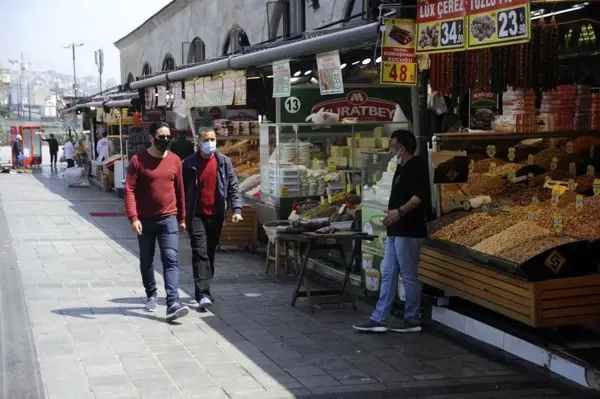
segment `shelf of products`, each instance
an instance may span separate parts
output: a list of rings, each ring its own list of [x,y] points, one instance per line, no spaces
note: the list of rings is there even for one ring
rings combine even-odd
[[[389,139],[384,135],[385,124],[370,123],[340,124],[321,126],[305,123],[298,124],[262,124],[260,145],[261,155],[261,188],[262,194],[278,199],[283,198],[317,197],[333,195],[347,191],[356,192],[356,186],[361,187],[361,152],[380,152],[389,149]]]
[[[595,320],[597,316],[592,307],[600,305],[600,300],[586,301],[586,279],[598,280],[598,253],[595,244],[600,237],[600,180],[596,172],[600,166],[600,138],[584,133],[577,135],[571,132],[565,137],[542,137],[537,133],[528,138],[526,133],[494,135],[440,135],[435,138],[436,151],[429,152],[432,164],[435,154],[443,154],[446,161],[434,166],[447,171],[467,165],[468,173],[450,173],[451,176],[468,176],[467,180],[435,185],[440,218],[429,223],[430,239],[425,243],[420,269],[421,279],[425,282],[532,326],[549,326],[571,324],[577,315],[577,322]],[[540,296],[546,286],[569,290],[570,309],[559,314],[551,310],[558,302],[550,302],[558,298]],[[468,162],[457,162],[466,155]]]

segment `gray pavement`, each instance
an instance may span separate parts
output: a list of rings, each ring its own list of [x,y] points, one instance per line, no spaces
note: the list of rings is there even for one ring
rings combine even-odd
[[[371,336],[352,332],[351,323],[368,317],[371,307],[362,303],[357,313],[347,308],[324,309],[311,314],[302,300],[295,309],[288,306],[294,281],[264,275],[263,258],[240,251],[219,253],[213,293],[217,300],[209,313],[192,313],[176,325],[164,323],[164,304],[155,315],[142,312],[144,292],[138,270],[137,243],[124,217],[91,217],[90,212],[123,212],[123,200],[97,189],[67,188],[58,174],[43,168],[39,173],[0,175],[0,207],[5,215],[2,241],[13,245],[0,247],[4,286],[12,286],[13,301],[3,296],[0,310],[3,338],[16,329],[27,338],[19,340],[21,350],[3,361],[3,398],[136,398],[399,398],[422,397],[444,399],[456,398],[585,397],[589,394],[552,375],[519,361],[508,355],[475,343],[433,324],[420,334]],[[181,297],[187,300],[192,289],[191,255],[186,237],[181,237]],[[13,381],[9,372],[11,359],[20,361],[24,381]],[[161,298],[164,294],[161,276],[157,274]],[[19,291],[24,297],[19,308]]]

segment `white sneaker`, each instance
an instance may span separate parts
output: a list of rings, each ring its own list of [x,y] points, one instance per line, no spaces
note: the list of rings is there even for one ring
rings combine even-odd
[[[203,297],[200,302],[199,305],[199,307],[205,309],[211,306],[212,305],[212,301],[208,298],[207,297]]]

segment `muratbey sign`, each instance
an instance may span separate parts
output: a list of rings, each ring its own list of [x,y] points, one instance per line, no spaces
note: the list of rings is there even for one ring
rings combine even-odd
[[[341,120],[345,118],[358,118],[359,121],[379,121],[384,122],[393,120],[397,104],[392,101],[369,97],[364,91],[356,90],[348,93],[346,97],[327,101],[314,105],[311,112],[314,113],[323,108],[328,112],[332,112],[338,114]]]

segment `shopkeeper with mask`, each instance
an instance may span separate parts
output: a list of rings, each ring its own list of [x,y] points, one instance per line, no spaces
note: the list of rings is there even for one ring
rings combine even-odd
[[[238,180],[230,158],[216,151],[216,136],[213,128],[206,128],[201,130],[198,136],[200,150],[183,161],[183,173],[186,201],[187,223],[192,251],[192,259],[193,275],[195,283],[195,298],[198,303],[198,309],[202,311],[212,305],[213,298],[211,294],[210,287],[215,270],[214,261],[215,255],[225,218],[225,213],[229,204],[232,210],[232,223],[242,222],[242,201],[238,185]]]
[[[168,150],[171,137],[169,125],[163,122],[150,124],[149,131],[151,146],[147,151],[141,152],[132,157],[128,168],[125,189],[125,208],[133,231],[138,237],[141,276],[146,293],[146,311],[153,312],[157,309],[158,297],[153,264],[156,242],[160,250],[166,295],[167,310],[166,315],[167,322],[188,315],[189,309],[180,304],[178,292],[179,278],[179,244],[178,233],[186,230],[186,213],[181,160]]]

